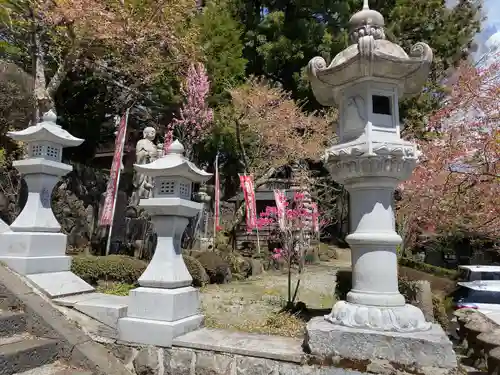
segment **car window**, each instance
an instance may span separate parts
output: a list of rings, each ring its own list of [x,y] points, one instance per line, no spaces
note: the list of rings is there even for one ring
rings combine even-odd
[[[500,273],[496,272],[480,272],[480,280],[500,280]]]
[[[459,274],[459,280],[462,281],[469,281],[469,272],[471,272],[467,269],[465,269],[461,268]]]
[[[464,288],[469,290],[464,290],[459,294],[455,300],[457,302],[463,302],[485,304],[500,304],[500,292],[484,291],[470,289]]]

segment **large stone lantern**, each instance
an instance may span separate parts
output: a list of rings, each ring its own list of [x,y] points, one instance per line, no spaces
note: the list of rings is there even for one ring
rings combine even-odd
[[[134,165],[137,171],[153,178],[154,184],[152,199],[141,199],[140,206],[146,209],[150,214],[158,236],[157,246],[153,258],[138,281],[140,287],[130,292],[127,316],[118,321],[119,336],[122,341],[169,347],[172,343],[172,339],[200,327],[204,318],[199,311],[200,306],[198,291],[191,286],[192,278],[184,262],[181,251],[181,237],[191,217],[200,212],[203,204],[191,201],[192,183],[201,183],[206,181],[213,175],[198,168],[183,156],[184,148],[178,141],[173,141],[166,155],[148,164]]]
[[[11,231],[6,232],[1,235],[0,246],[0,261],[4,262],[11,268],[21,274],[26,275],[45,292],[52,297],[89,291],[94,290],[91,286],[70,272],[71,257],[65,255],[67,239],[66,235],[60,232],[61,227],[54,215],[51,206],[51,200],[52,190],[61,177],[72,171],[72,166],[61,162],[63,148],[79,146],[84,140],[73,136],[56,123],[57,118],[56,113],[51,110],[44,114],[41,122],[23,130],[8,132],[7,136],[16,141],[24,142],[27,148],[27,157],[13,162],[13,166],[17,169],[26,182],[28,190],[28,199],[22,211],[10,227]]]
[[[401,47],[385,39],[384,18],[379,12],[369,9],[367,0],[361,11],[353,15],[349,22],[351,45],[337,55],[328,66],[322,57],[313,57],[308,66],[308,72],[314,95],[322,105],[339,107],[339,143],[326,150],[324,162],[335,179],[346,187],[350,194],[350,216],[352,232],[346,238],[352,252],[352,288],[345,301],[337,301],[328,317],[312,320],[308,325],[306,340],[312,352],[325,355],[334,353],[360,359],[369,359],[376,353],[377,357],[404,363],[420,362],[425,366],[452,367],[457,365],[451,344],[440,327],[426,321],[421,309],[406,303],[398,288],[398,265],[396,249],[402,240],[395,230],[393,195],[398,184],[410,176],[417,162],[419,152],[415,144],[401,139],[398,107],[400,99],[419,94],[428,76],[433,56],[431,48],[425,43],[414,44],[408,55]],[[398,351],[402,342],[410,349]]]

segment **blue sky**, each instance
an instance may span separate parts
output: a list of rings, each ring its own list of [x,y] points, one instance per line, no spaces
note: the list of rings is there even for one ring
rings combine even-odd
[[[498,5],[498,0],[484,0],[485,8],[484,13],[485,11],[485,16],[487,17],[487,21],[485,21],[489,24],[494,24],[498,26],[500,26],[500,8]],[[496,6],[493,4],[496,3]]]

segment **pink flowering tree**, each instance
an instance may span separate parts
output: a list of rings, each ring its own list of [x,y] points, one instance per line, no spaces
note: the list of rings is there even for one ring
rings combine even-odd
[[[189,159],[192,155],[193,147],[201,142],[210,132],[211,126],[213,123],[213,111],[208,105],[207,100],[210,90],[210,83],[205,66],[201,63],[192,63],[188,70],[185,82],[181,88],[181,91],[184,98],[184,102],[180,110],[178,117],[174,118],[171,123],[167,125],[164,146],[165,153],[174,138],[179,140],[184,146],[186,150],[186,155]]]
[[[428,139],[418,142],[422,153],[421,159],[411,178],[400,186],[403,198],[400,203],[399,216],[404,216],[408,225],[406,232],[407,246],[411,246],[415,243],[418,232],[436,233],[448,233],[458,230],[494,238],[500,237],[500,129],[499,125],[500,111],[498,100],[500,93],[500,83],[499,64],[494,64],[486,69],[478,69],[472,66],[465,65],[460,68],[445,105],[429,119]]]
[[[315,230],[320,230],[319,226],[325,223],[318,223],[319,217],[317,210],[311,210],[306,203],[305,194],[301,193],[296,193],[290,203],[284,194],[281,194],[277,203],[277,207],[268,206],[258,217],[257,224],[259,228],[275,229],[281,247],[274,250],[272,257],[277,260],[284,260],[287,266],[288,276],[287,310],[294,307],[300,285],[302,275],[305,265],[305,258],[306,252],[309,246],[309,240],[311,233]],[[297,266],[297,279],[294,286],[292,286],[292,275],[294,266]]]

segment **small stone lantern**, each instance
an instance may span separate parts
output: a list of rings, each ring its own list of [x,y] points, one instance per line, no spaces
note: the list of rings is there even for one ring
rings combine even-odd
[[[73,170],[72,166],[61,162],[63,148],[79,146],[84,140],[73,136],[56,123],[57,117],[55,112],[51,110],[44,114],[41,122],[24,130],[8,132],[7,136],[16,141],[25,142],[28,151],[26,159],[14,161],[13,165],[23,177],[27,185],[29,194],[25,207],[10,227],[11,231],[1,234],[0,259],[17,272],[24,275],[31,275],[30,279],[51,296],[58,296],[75,292],[90,291],[94,289],[70,272],[71,257],[65,255],[67,240],[67,235],[60,233],[61,226],[54,215],[51,206],[51,200],[52,190],[61,177]],[[56,272],[63,278],[53,278]],[[65,287],[60,288],[63,283]]]
[[[200,250],[208,250],[212,246],[213,248],[213,238],[207,238],[209,221],[210,205],[211,198],[207,191],[208,189],[206,184],[202,184],[199,189],[197,196],[197,201],[203,204],[203,208],[202,221],[201,221],[203,229],[203,235],[200,239]]]
[[[361,11],[353,15],[349,22],[351,45],[337,55],[328,67],[323,57],[315,57],[309,62],[308,73],[314,94],[320,104],[339,108],[339,143],[326,150],[324,162],[336,181],[342,183],[350,193],[350,216],[352,232],[345,238],[352,251],[352,288],[345,301],[337,302],[328,316],[311,320],[307,327],[306,342],[313,355],[337,355],[359,359],[370,359],[376,352],[378,358],[401,363],[417,363],[423,366],[456,367],[456,359],[450,342],[441,328],[426,321],[421,309],[406,303],[398,288],[398,263],[396,249],[402,240],[396,232],[393,201],[394,191],[398,184],[409,178],[417,162],[419,152],[415,144],[401,139],[398,107],[400,99],[419,94],[427,79],[433,57],[432,49],[426,43],[416,43],[407,54],[401,47],[385,39],[384,18],[379,12],[369,9],[367,0]]]
[[[119,320],[118,324],[120,341],[167,347],[171,346],[173,338],[201,327],[203,316],[199,311],[200,305],[198,291],[191,286],[192,278],[184,262],[181,251],[181,237],[191,217],[200,212],[203,204],[191,201],[192,183],[201,183],[206,181],[213,175],[198,168],[183,156],[184,148],[179,141],[173,141],[166,155],[148,164],[134,165],[137,171],[155,179],[152,197],[148,199],[141,199],[140,206],[146,209],[150,215],[158,236],[157,246],[153,258],[138,281],[140,287],[130,292],[127,316]]]

